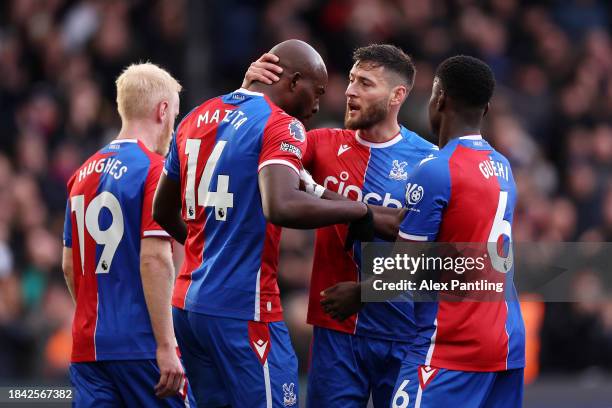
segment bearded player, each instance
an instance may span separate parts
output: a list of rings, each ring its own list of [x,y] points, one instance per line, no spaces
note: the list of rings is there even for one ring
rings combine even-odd
[[[399,214],[406,194],[406,180],[420,161],[436,151],[436,147],[398,123],[398,114],[414,83],[415,68],[409,56],[393,45],[376,45],[358,48],[353,55],[354,64],[349,74],[345,123],[346,129],[318,129],[307,132],[308,146],[303,159],[304,167],[311,172],[315,182],[324,186],[323,198],[335,198],[332,191],[349,199],[394,209],[393,213]],[[365,305],[358,314],[353,315],[340,322],[324,312],[321,302],[325,296],[346,296],[360,300],[360,243],[356,242],[348,252],[344,250],[344,241],[347,234],[347,225],[336,225],[317,229],[307,320],[314,328],[307,400],[310,407],[366,407],[371,396],[375,407],[388,407],[399,368],[408,350],[414,332],[412,304],[407,302],[390,302]],[[274,55],[266,54],[252,65],[245,80],[275,81],[280,70],[272,63],[278,60]],[[396,231],[383,237],[389,240],[395,240]]]
[[[117,138],[88,159],[68,181],[68,198],[64,231],[63,268],[68,288],[76,303],[70,376],[75,389],[75,407],[116,406],[178,407],[186,405],[184,372],[177,353],[170,308],[170,301],[174,274],[170,236],[153,220],[151,207],[156,186],[163,167],[163,156],[167,152],[175,119],[178,113],[180,85],[170,74],[152,63],[130,65],[116,80],[118,109],[122,122],[122,128]]]
[[[495,84],[493,73],[486,63],[470,56],[457,56],[445,60],[436,70],[429,106],[429,118],[432,130],[438,137],[440,150],[436,157],[422,161],[408,181],[419,188],[418,200],[408,203],[408,211],[400,227],[398,241],[416,242],[469,243],[487,251],[484,258],[489,259],[484,270],[491,281],[504,282],[505,291],[497,298],[456,299],[440,291],[436,301],[414,302],[416,333],[414,343],[400,369],[391,406],[395,408],[433,408],[449,406],[474,407],[517,408],[522,406],[523,386],[523,373],[525,362],[525,331],[516,291],[513,284],[512,223],[516,199],[516,187],[508,160],[482,138],[482,121],[488,110]],[[329,301],[328,310],[340,318],[359,306],[353,299],[339,297]]]

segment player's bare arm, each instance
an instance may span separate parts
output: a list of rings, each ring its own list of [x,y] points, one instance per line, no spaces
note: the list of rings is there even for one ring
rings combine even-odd
[[[160,372],[160,379],[155,388],[156,397],[163,398],[178,393],[184,380],[184,371],[176,351],[176,342],[173,328],[170,303],[174,279],[174,270],[172,258],[171,242],[167,239],[151,237],[141,239],[140,268],[144,294],[157,346],[156,357]]]
[[[74,286],[74,277],[72,252],[72,248],[64,247],[62,255],[62,267],[67,287],[71,296],[72,300],[76,303],[75,291]]]
[[[274,224],[290,228],[307,229],[360,220],[368,215],[368,207],[361,202],[324,200],[313,197],[299,189],[299,176],[287,166],[274,164],[266,166],[259,172],[259,185],[261,193],[263,209],[266,219]]]
[[[181,187],[179,182],[171,179],[162,173],[154,198],[153,205],[153,219],[172,236],[179,243],[184,244],[187,236],[187,227],[181,215]]]
[[[374,232],[377,237],[390,241],[394,240],[398,233],[400,224],[405,214],[405,209],[401,208],[394,208],[367,204],[373,214]],[[305,170],[300,171],[300,189],[307,192],[312,195],[326,200],[345,201],[353,201],[342,195],[325,188],[315,182],[311,175]]]

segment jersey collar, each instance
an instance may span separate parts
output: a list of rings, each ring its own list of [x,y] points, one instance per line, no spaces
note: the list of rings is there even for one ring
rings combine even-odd
[[[400,131],[391,139],[385,142],[379,143],[375,143],[362,139],[359,135],[359,130],[356,131],[355,136],[356,141],[361,144],[368,147],[373,148],[385,148],[393,145],[399,142],[403,138],[402,133],[402,129],[400,126]]]
[[[482,135],[478,134],[473,134],[475,135],[468,135],[459,137],[460,140],[479,140],[483,139]]]
[[[116,139],[112,141],[111,140],[110,144],[125,143],[136,143],[139,141],[136,139]]]
[[[260,92],[251,91],[244,88],[240,88],[233,92],[235,93],[241,93],[254,96],[264,96],[264,94]]]

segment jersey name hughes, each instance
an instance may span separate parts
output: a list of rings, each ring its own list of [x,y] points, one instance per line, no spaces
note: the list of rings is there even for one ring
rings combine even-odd
[[[107,173],[114,177],[115,181],[119,179],[127,172],[128,168],[127,166],[123,165],[121,161],[112,157],[108,157],[97,160],[92,161],[86,166],[79,170],[78,182],[80,182],[89,175],[93,173]]]
[[[204,124],[209,124],[230,123],[236,131],[249,119],[242,111],[237,109],[233,110],[229,109],[214,109],[216,110],[206,111],[198,115],[196,127],[199,128]]]

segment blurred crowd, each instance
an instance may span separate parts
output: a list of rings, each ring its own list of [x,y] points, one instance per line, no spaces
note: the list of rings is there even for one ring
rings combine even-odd
[[[417,68],[416,84],[401,114],[401,123],[433,141],[427,125],[426,108],[436,65],[447,57],[461,52],[482,58],[493,67],[498,85],[484,135],[510,159],[520,193],[513,230],[515,241],[612,241],[612,7],[604,0],[523,1],[519,0],[288,0],[262,1],[232,0],[201,2],[181,0],[13,0],[0,3],[0,254],[0,378],[4,381],[64,381],[69,360],[73,306],[64,284],[60,266],[67,180],[80,163],[117,134],[120,124],[116,111],[114,79],[128,63],[148,60],[167,68],[187,88],[180,107],[184,114],[202,100],[237,88],[248,64],[278,41],[296,37],[312,43],[322,54],[329,70],[329,85],[319,113],[311,127],[341,126],[345,107],[344,94],[353,48],[375,42],[390,42],[403,48],[414,58]],[[612,371],[612,305],[604,301],[593,303],[542,304],[525,312],[538,323],[529,329],[535,334],[536,358],[542,372],[578,372],[594,366]],[[308,283],[312,261],[313,232],[286,230],[283,237],[280,270],[285,316],[302,362],[306,362],[311,330],[305,322]],[[598,294],[612,290],[596,280]]]

